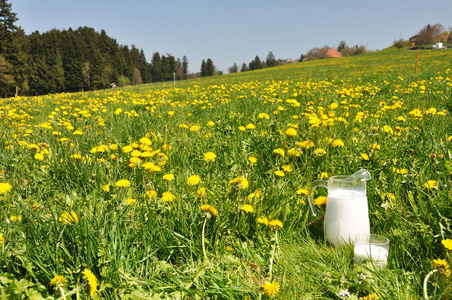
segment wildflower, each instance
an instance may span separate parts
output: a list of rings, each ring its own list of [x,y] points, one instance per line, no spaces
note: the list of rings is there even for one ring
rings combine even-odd
[[[436,259],[432,261],[434,266],[435,267],[441,271],[441,273],[442,273],[448,277],[451,275],[451,271],[449,265],[449,264],[446,260],[442,259]]]
[[[258,116],[258,118],[263,119],[269,119],[269,115],[265,113],[260,113]]]
[[[281,229],[283,228],[283,224],[280,220],[276,219],[273,220],[268,223],[268,226],[272,228]]]
[[[110,192],[110,185],[108,184],[106,185],[104,185],[102,189],[103,189],[104,192]]]
[[[135,205],[137,201],[136,200],[132,198],[129,198],[126,200],[128,206],[129,205]]]
[[[318,206],[325,205],[326,205],[327,201],[327,197],[325,196],[320,196],[316,198],[313,203],[315,204],[313,205],[320,205]]]
[[[52,286],[56,289],[58,288],[62,288],[66,287],[67,281],[67,280],[64,276],[60,275],[59,276],[55,276],[50,282],[49,285]]]
[[[370,144],[369,147],[369,149],[374,150],[381,150],[381,145],[377,144]]]
[[[273,149],[273,153],[280,155],[282,157],[286,156],[285,155],[285,151],[283,149],[279,148],[274,150]]]
[[[342,147],[344,146],[344,142],[340,139],[336,139],[331,142],[332,147],[339,148],[337,147]]]
[[[274,298],[276,296],[280,289],[280,284],[276,282],[272,282],[266,281],[261,287],[263,290],[264,294],[270,297],[270,298]]]
[[[12,189],[12,186],[8,183],[0,183],[0,195],[2,195],[6,193]]]
[[[247,213],[253,213],[254,211],[253,206],[249,204],[244,204],[241,208],[241,210]]]
[[[78,223],[79,221],[79,219],[77,215],[74,211],[67,211],[60,216],[59,221],[64,224]]]
[[[37,161],[38,160],[43,161],[44,159],[44,155],[40,152],[39,152],[35,154],[34,157]]]
[[[288,128],[285,133],[287,136],[296,136],[297,134],[297,130],[293,128]]]
[[[437,182],[436,180],[428,180],[423,186],[424,188],[429,189],[436,188]]]
[[[255,129],[255,125],[251,123],[247,125],[246,124],[246,129],[252,130]]]
[[[298,195],[307,196],[308,194],[308,190],[304,188],[297,190],[296,193]]]
[[[197,193],[198,196],[201,197],[205,197],[207,195],[207,191],[206,188],[202,187],[203,188],[198,188]]]
[[[208,153],[204,154],[204,160],[207,162],[214,162],[217,156],[212,152],[206,152]]]
[[[285,173],[283,171],[277,170],[279,171],[275,171],[274,174],[279,177],[285,177]]]
[[[90,292],[90,296],[93,296],[97,291],[98,282],[96,277],[89,269],[85,269],[82,273],[83,275],[83,279],[85,279],[88,285],[89,290]]]
[[[401,122],[405,122],[406,119],[402,116],[398,116],[400,117],[397,117],[397,121]]]
[[[265,225],[268,225],[269,223],[269,219],[267,217],[263,216],[262,215],[259,219],[258,217],[258,223]]]
[[[210,121],[205,125],[209,126],[213,126],[216,124],[212,121]]]
[[[176,196],[168,191],[162,194],[161,200],[165,202],[173,202],[176,197]]]
[[[193,186],[197,185],[202,182],[201,178],[197,175],[194,175],[190,176],[187,180],[187,184],[191,186]]]
[[[292,166],[290,165],[283,165],[282,168],[284,171],[289,172],[289,173],[293,171]]]
[[[369,161],[370,160],[369,156],[365,153],[360,153],[361,158],[366,161]]]
[[[216,216],[218,215],[218,211],[213,206],[206,204],[203,205],[201,205],[201,210],[202,210],[207,213],[206,214],[207,218],[211,219],[211,216]]]
[[[446,249],[447,247],[447,249],[452,251],[452,239],[444,239],[446,240],[442,240],[442,244],[443,244]]]
[[[133,147],[130,145],[126,145],[128,146],[124,146],[122,149],[122,150],[124,153],[128,153],[133,151]]]
[[[326,152],[323,148],[319,148],[315,150],[314,149],[314,154],[317,158],[318,157],[322,156],[326,154]]]
[[[300,148],[292,148],[287,151],[287,152],[290,156],[295,157],[300,157],[303,152]]]
[[[240,189],[246,189],[249,185],[248,181],[245,177],[241,176],[238,177],[230,181],[231,184],[237,184],[237,187]]]
[[[22,219],[22,216],[20,215],[18,216],[12,215],[10,218],[11,221],[15,223],[20,223]]]
[[[150,190],[146,192],[145,191],[144,197],[147,198],[145,197],[150,198],[155,198],[157,196],[157,192],[154,190]]]
[[[372,293],[368,295],[363,298],[363,300],[367,300],[380,299],[380,298],[376,293]]]
[[[257,190],[255,190],[255,191],[249,194],[248,197],[250,199],[255,198],[253,197],[259,198],[261,194],[261,191]]]
[[[249,162],[253,164],[257,163],[257,158],[255,157],[248,157]]]
[[[297,146],[299,146],[300,146],[306,149],[308,149],[314,147],[314,142],[309,140],[305,140],[307,141],[304,141],[300,143],[299,143],[300,145],[297,144],[296,142]]]
[[[130,186],[131,185],[130,181],[126,180],[120,180],[116,182],[115,185],[116,186],[122,188],[126,188]]]
[[[318,176],[318,178],[323,180],[328,178],[329,176],[330,175],[326,172],[321,172]]]
[[[79,130],[74,131],[73,134],[74,135],[83,135],[83,132],[82,131],[78,129]]]
[[[339,297],[348,298],[350,296],[350,292],[346,289],[345,290],[341,290],[338,295]]]
[[[237,128],[241,131],[246,131],[246,127],[244,126],[240,126]]]
[[[0,233],[0,245],[2,245],[5,241],[7,239],[4,238],[2,233]]]
[[[200,130],[201,128],[201,126],[196,125],[192,125],[189,130],[193,132],[196,132]]]
[[[175,176],[173,174],[169,173],[164,175],[163,176],[163,180],[168,181],[166,182],[170,182],[174,180],[175,180]]]
[[[31,208],[33,210],[37,210],[38,209],[40,205],[38,203],[34,203]]]

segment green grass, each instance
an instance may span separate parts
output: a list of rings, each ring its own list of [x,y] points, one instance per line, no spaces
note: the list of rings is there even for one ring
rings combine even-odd
[[[340,293],[347,289],[353,299],[362,299],[373,293],[383,299],[420,299],[424,293],[424,280],[429,273],[426,291],[431,299],[444,299],[450,292],[451,279],[431,264],[436,258],[450,262],[450,251],[441,243],[452,238],[451,219],[452,140],[451,53],[447,51],[419,51],[418,73],[414,75],[417,52],[388,49],[360,56],[305,62],[248,72],[176,82],[176,90],[170,82],[94,92],[1,99],[0,171],[0,231],[2,238],[0,253],[0,291],[7,299],[32,298],[89,298],[88,283],[82,272],[88,268],[98,279],[97,291],[92,297],[102,299],[268,299],[262,286],[266,281],[278,283],[281,287],[276,297],[282,299],[340,299]],[[353,262],[353,247],[333,248],[323,239],[323,207],[316,206],[317,217],[312,216],[306,197],[297,193],[326,171],[328,176],[352,173],[361,168],[368,169],[372,176],[367,192],[371,231],[391,239],[389,260],[386,268],[376,271],[369,265],[359,266]],[[276,229],[262,223],[262,217],[283,222],[283,229]],[[242,190],[231,181],[240,176],[245,177],[250,185]],[[61,274],[68,282],[60,288],[49,282]],[[205,203],[219,211],[212,217],[200,208]],[[193,186],[186,182],[191,175],[198,175],[202,182]],[[114,185],[120,180],[128,180],[131,186],[122,188]],[[204,161],[206,152],[216,153],[215,161]],[[345,146],[336,148],[330,142],[335,139],[343,140]],[[295,143],[311,140],[313,148],[305,148]],[[165,191],[175,196],[172,202],[164,202]],[[241,210],[243,204],[253,205],[253,213]],[[285,135],[288,128],[296,128],[297,136]],[[174,174],[174,181],[163,180],[164,174]],[[72,211],[77,216],[64,219],[64,214]],[[285,151],[284,158],[274,152],[279,148]],[[152,171],[145,168],[151,161],[155,167]],[[425,187],[428,180],[434,180],[432,188]],[[284,178],[274,174],[285,169]],[[256,157],[257,163],[251,163],[248,157]],[[145,136],[153,145],[146,146]],[[327,195],[325,189],[316,195]],[[290,155],[299,148],[299,155]]]

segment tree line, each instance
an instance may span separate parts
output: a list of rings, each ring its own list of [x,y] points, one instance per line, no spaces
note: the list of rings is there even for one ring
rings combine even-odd
[[[12,12],[11,5],[5,0],[0,0],[0,97],[14,96],[18,88],[21,95],[32,95],[61,92],[69,92],[107,88],[114,83],[116,85],[141,84],[145,83],[172,80],[174,75],[178,79],[185,79],[188,75],[188,61],[185,55],[182,59],[176,58],[172,54],[160,55],[157,51],[153,54],[150,64],[146,59],[143,50],[133,46],[119,45],[116,40],[108,36],[104,30],[97,32],[91,27],[81,27],[77,29],[59,30],[55,29],[42,33],[35,31],[29,35],[25,34],[23,29],[16,25],[18,19],[16,13]]]

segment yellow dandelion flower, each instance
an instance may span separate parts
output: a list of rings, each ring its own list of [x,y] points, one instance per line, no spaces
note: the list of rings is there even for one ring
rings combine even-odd
[[[210,218],[212,216],[216,216],[218,215],[218,211],[213,206],[206,204],[202,205],[201,206],[201,211],[202,209],[205,213],[206,212],[208,218]]]
[[[246,131],[246,127],[244,126],[240,126],[237,128],[241,131]]]
[[[110,192],[110,185],[108,184],[106,185],[104,185],[102,189],[103,189],[104,192]]]
[[[368,295],[363,298],[363,300],[373,300],[380,299],[380,298],[376,293],[372,293]]]
[[[128,153],[133,151],[133,147],[130,145],[126,145],[128,146],[124,146],[122,149],[122,150],[124,153]]]
[[[12,186],[8,183],[0,183],[0,195],[6,194],[6,193],[12,189]]]
[[[79,219],[77,215],[74,211],[66,211],[68,212],[64,212],[59,218],[59,221],[64,224],[78,223],[79,221]]]
[[[452,251],[452,239],[444,239],[446,240],[442,240],[442,245],[443,243],[444,247],[451,251]]]
[[[305,140],[307,141],[300,142],[300,146],[306,149],[308,149],[314,147],[314,142],[310,140]]]
[[[307,196],[308,194],[308,190],[304,188],[297,190],[296,193],[298,195]]]
[[[280,220],[276,219],[273,220],[268,223],[268,225],[269,227],[277,229],[281,229],[283,228],[283,224]]]
[[[258,158],[254,157],[250,156],[252,157],[248,157],[248,161],[253,164],[257,163],[257,159]]]
[[[139,140],[139,141],[141,144],[149,146],[152,145],[152,141],[147,137],[144,137]]]
[[[329,176],[330,175],[326,172],[321,172],[318,176],[318,178],[323,180],[328,178]]]
[[[258,118],[263,119],[269,119],[270,118],[268,114],[264,113],[260,113],[258,116]]]
[[[336,139],[331,142],[332,147],[339,148],[337,147],[342,147],[344,146],[344,142],[340,139]]]
[[[320,205],[318,206],[325,205],[326,205],[327,201],[327,197],[323,196],[320,196],[316,198],[313,203],[315,205]]]
[[[93,296],[97,291],[98,281],[96,277],[89,269],[85,269],[82,273],[83,275],[83,279],[86,280],[90,292],[90,296]]]
[[[263,216],[262,215],[259,219],[258,217],[258,223],[265,225],[268,225],[269,223],[269,219],[267,217]]]
[[[422,186],[427,189],[431,189],[436,188],[437,184],[437,181],[435,180],[429,180]]]
[[[37,161],[38,160],[43,161],[44,159],[44,155],[40,152],[39,152],[35,154],[34,157]]]
[[[285,155],[285,151],[283,149],[279,148],[274,150],[273,149],[273,153],[280,155],[282,157],[286,156]]]
[[[168,191],[162,194],[161,200],[165,202],[173,202],[176,197],[175,195]]]
[[[230,181],[231,184],[236,184],[239,189],[245,189],[249,186],[249,182],[248,181],[245,177],[241,176],[238,177]]]
[[[208,152],[204,154],[204,160],[207,162],[214,162],[217,156],[212,152]]]
[[[210,121],[205,125],[208,126],[213,126],[216,124],[212,121]]]
[[[201,197],[205,197],[207,195],[207,191],[206,188],[202,187],[203,188],[198,188],[197,192],[197,196]]]
[[[279,177],[285,177],[285,175],[284,171],[278,170],[279,171],[275,171],[274,174]]]
[[[201,128],[201,126],[197,125],[192,125],[189,130],[193,132],[196,132],[200,130]]]
[[[264,294],[270,297],[270,298],[274,298],[276,296],[280,289],[280,284],[276,282],[272,282],[266,281],[261,287],[263,290]]]
[[[317,157],[318,157],[322,156],[326,154],[326,151],[322,148],[317,148],[316,151],[315,149],[313,154]]]
[[[254,211],[253,206],[249,204],[244,204],[241,208],[241,210],[247,213],[253,213]]]
[[[297,134],[297,130],[294,128],[288,128],[285,133],[288,136],[296,136]]]
[[[360,157],[364,160],[369,161],[370,160],[369,156],[365,153],[360,153]]]
[[[147,198],[145,197],[149,198],[153,198],[157,197],[157,192],[154,190],[150,190],[146,192],[145,191],[144,197]]]
[[[251,123],[250,123],[246,125],[246,129],[251,130],[255,129],[255,125]]]
[[[53,287],[54,287],[54,289],[62,288],[66,287],[67,283],[67,279],[64,276],[60,275],[59,276],[55,276],[50,282],[49,285]]]
[[[130,186],[131,185],[130,181],[126,180],[120,180],[116,182],[115,185],[116,186],[122,188],[126,188]]]
[[[173,174],[169,173],[164,175],[163,176],[163,180],[164,180],[168,182],[174,181],[175,180],[175,176]]]
[[[197,175],[194,175],[190,176],[187,180],[187,184],[191,186],[193,186],[197,185],[202,182],[201,178]]]
[[[127,205],[135,205],[137,201],[136,200],[132,198],[128,198],[127,200],[126,198]]]
[[[21,215],[17,216],[16,215],[12,215],[10,218],[11,221],[15,223],[20,223],[22,219],[22,216]]]
[[[293,171],[293,169],[291,165],[284,165],[281,167],[285,172],[289,172],[289,173]]]
[[[441,273],[442,273],[448,277],[451,275],[451,272],[449,264],[446,260],[442,259],[437,259],[433,260],[433,262],[434,267],[435,267],[441,271]]]
[[[4,234],[0,233],[0,245],[2,245],[6,240],[3,235]]]

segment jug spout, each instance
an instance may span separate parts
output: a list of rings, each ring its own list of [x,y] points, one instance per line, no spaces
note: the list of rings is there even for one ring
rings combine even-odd
[[[346,181],[366,181],[371,179],[372,178],[370,173],[366,170],[365,169],[361,169],[359,170],[353,174],[344,179]]]

